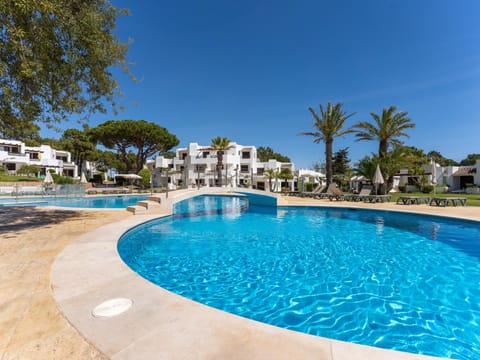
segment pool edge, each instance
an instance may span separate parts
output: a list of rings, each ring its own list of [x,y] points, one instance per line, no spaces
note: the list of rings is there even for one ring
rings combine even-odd
[[[135,273],[122,261],[117,251],[117,243],[122,234],[140,224],[162,216],[156,215],[138,215],[105,226],[81,236],[68,245],[56,259],[51,270],[51,288],[60,311],[81,334],[107,355],[115,359],[125,359],[133,356],[146,359],[159,357],[193,359],[223,357],[247,358],[252,359],[265,357],[339,360],[348,359],[435,359],[439,358],[371,347],[299,333],[250,320],[196,303],[152,284]],[[134,305],[130,311],[112,319],[96,319],[91,314],[92,309],[100,303],[114,297],[125,297],[133,299]]]

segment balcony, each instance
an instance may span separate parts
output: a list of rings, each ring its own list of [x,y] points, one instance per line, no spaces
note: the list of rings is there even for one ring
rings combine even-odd
[[[214,158],[210,156],[210,157],[205,158],[201,157],[192,157],[191,160],[191,164],[199,165],[204,164],[216,164],[218,160],[217,159],[216,157]]]
[[[12,153],[3,153],[3,155],[8,155],[6,156],[0,156],[0,158],[2,161],[14,163],[28,163],[29,161],[28,156],[27,158],[26,154]]]

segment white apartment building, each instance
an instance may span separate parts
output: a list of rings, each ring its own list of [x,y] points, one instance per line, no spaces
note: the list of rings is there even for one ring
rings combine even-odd
[[[433,163],[422,166],[428,179],[428,184],[442,184],[448,186],[448,191],[453,192],[468,192],[473,191],[478,192],[478,188],[480,188],[480,158],[474,165],[468,166],[447,166],[443,167],[438,164],[435,164],[435,172],[433,172]],[[416,176],[409,175],[408,169],[401,169],[399,173],[395,178],[394,188],[399,185],[408,185],[414,188],[415,180]],[[435,173],[435,180],[434,182],[433,175]],[[471,189],[472,186],[477,189]]]
[[[187,148],[180,148],[176,150],[176,155],[172,160],[159,156],[146,164],[153,171],[153,186],[168,186],[172,189],[180,187],[186,187],[190,188],[207,186],[215,186],[219,185],[217,170],[217,152],[208,146],[201,146],[196,143],[190,143]],[[294,174],[294,163],[284,163],[273,160],[266,162],[258,162],[256,146],[245,146],[230,142],[231,148],[224,152],[221,186],[232,187],[243,186],[263,190],[269,190],[270,182],[265,172],[270,168],[279,172],[283,169],[288,169]],[[279,191],[283,188],[293,189],[294,183],[293,179],[287,181],[282,184],[280,179],[271,179],[272,191]]]
[[[26,146],[22,141],[0,139],[0,165],[7,170],[7,172],[13,175],[24,165],[35,166],[39,168],[39,172],[36,176],[41,176],[45,175],[47,171],[53,169],[56,174],[74,177],[78,177],[78,170],[77,166],[71,159],[71,153],[67,151],[53,149],[48,145],[41,145],[37,147]]]

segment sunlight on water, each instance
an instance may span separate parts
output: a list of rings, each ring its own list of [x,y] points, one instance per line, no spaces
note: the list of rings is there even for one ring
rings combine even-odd
[[[177,204],[175,216],[138,227],[124,235],[119,242],[119,253],[127,264],[142,276],[171,291],[213,307],[266,323],[310,334],[403,351],[461,359],[480,358],[480,228],[478,223],[423,216],[375,211],[326,208],[271,208],[248,206],[248,200],[243,198],[204,196]]]

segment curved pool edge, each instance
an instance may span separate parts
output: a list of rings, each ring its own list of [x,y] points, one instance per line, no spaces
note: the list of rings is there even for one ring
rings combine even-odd
[[[191,301],[151,283],[132,271],[121,259],[117,251],[117,243],[122,234],[133,227],[162,216],[157,215],[133,217],[101,227],[78,238],[68,245],[55,260],[51,272],[51,286],[54,297],[61,312],[78,331],[92,344],[113,359],[141,358],[146,359],[206,359],[214,358],[257,359],[273,358],[278,359],[323,359],[328,360],[361,359],[434,359],[438,358],[383,349],[324,338],[291,331],[244,318]],[[133,300],[133,307],[128,311],[113,318],[95,318],[91,311],[98,305],[113,298],[125,298]]]

